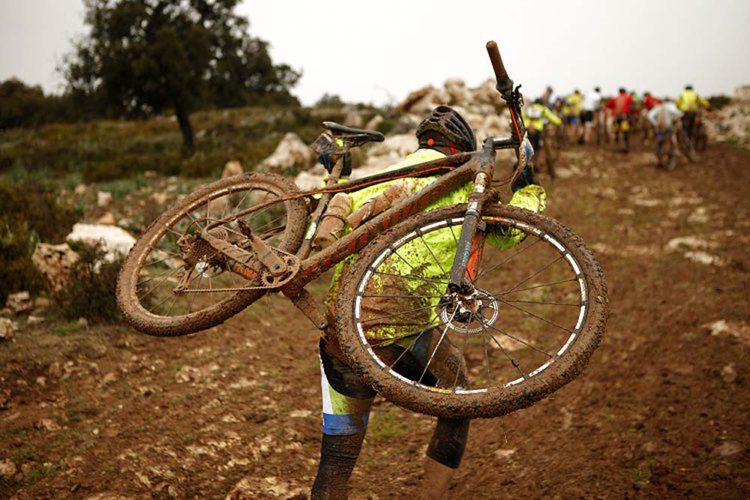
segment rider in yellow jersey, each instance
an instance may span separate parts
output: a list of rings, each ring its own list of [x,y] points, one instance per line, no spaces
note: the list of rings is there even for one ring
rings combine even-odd
[[[686,85],[684,90],[676,102],[677,108],[683,113],[682,120],[683,128],[688,136],[692,139],[695,131],[695,125],[698,113],[702,108],[707,109],[710,107],[709,102],[694,91],[692,85]]]
[[[574,92],[566,97],[563,104],[563,112],[568,139],[571,143],[578,136],[579,120],[583,100],[583,96],[579,89],[575,89]]]
[[[366,431],[370,408],[375,392],[360,380],[355,371],[347,365],[341,354],[335,331],[329,330],[320,342],[321,378],[323,405],[323,431],[320,463],[310,498],[346,498],[348,481],[357,460]],[[404,167],[444,157],[453,153],[476,151],[476,141],[470,127],[458,113],[446,106],[439,106],[422,122],[417,130],[419,149],[404,160],[386,170]],[[424,471],[424,495],[428,498],[439,498],[444,495],[461,460],[468,435],[469,419],[439,419],[427,450]],[[334,216],[348,221],[342,233],[348,231],[435,180],[434,178],[396,180],[371,187],[353,194],[349,199],[339,198],[335,204],[346,209]],[[384,355],[406,353],[403,376],[417,379],[436,335],[419,335],[416,341],[411,337],[403,338],[403,333],[384,326],[368,330],[368,341]],[[543,188],[534,184],[532,167],[526,167],[512,187],[514,192],[509,204],[540,212],[546,207],[546,194]],[[459,353],[447,346],[439,352],[437,348],[433,351],[434,360],[428,372],[438,380],[441,371],[457,365],[450,363]],[[465,202],[474,185],[470,183],[447,194],[427,209]],[[450,268],[456,251],[454,238],[444,241],[435,241],[434,248],[444,267]],[[339,280],[350,259],[336,267],[328,302],[338,292]],[[520,240],[509,234],[503,241],[487,239],[489,244],[502,248],[511,247]],[[432,262],[430,255],[414,255],[416,259]],[[425,276],[443,271],[424,267]],[[362,306],[374,308],[389,306],[373,302]],[[336,322],[329,318],[329,325]]]

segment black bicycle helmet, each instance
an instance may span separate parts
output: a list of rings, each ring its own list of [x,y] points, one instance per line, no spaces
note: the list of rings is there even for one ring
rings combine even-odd
[[[434,109],[431,114],[420,123],[416,132],[420,148],[446,148],[452,151],[469,152],[477,150],[476,140],[472,129],[463,117],[449,106],[441,105]]]

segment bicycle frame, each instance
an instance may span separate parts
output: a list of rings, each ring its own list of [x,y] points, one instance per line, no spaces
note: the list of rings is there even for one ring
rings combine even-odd
[[[486,140],[482,149],[472,153],[464,153],[335,185],[340,168],[334,169],[332,175],[334,182],[329,182],[329,187],[321,191],[326,194],[354,192],[369,186],[402,178],[442,174],[441,177],[392,207],[377,215],[330,246],[303,260],[298,273],[292,280],[278,290],[286,296],[320,329],[326,330],[327,322],[318,305],[304,287],[323,273],[351,255],[358,253],[380,234],[404,220],[425,210],[428,206],[456,188],[473,180],[475,189],[469,196],[467,209],[448,286],[451,291],[460,291],[464,284],[464,278],[471,251],[472,240],[478,226],[482,208],[487,201],[495,198],[496,194],[489,188],[493,176],[496,150],[515,148],[518,143],[514,138],[497,139],[491,137]],[[312,226],[306,237],[306,242],[314,237],[316,227]],[[322,192],[318,190],[300,194],[301,198]],[[304,243],[298,254],[304,251]]]

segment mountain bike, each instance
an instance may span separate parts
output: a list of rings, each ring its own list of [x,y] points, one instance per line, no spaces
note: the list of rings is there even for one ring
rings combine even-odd
[[[656,146],[656,153],[658,161],[658,166],[668,171],[672,171],[676,166],[676,150],[674,130],[670,127],[665,130],[655,130],[655,134],[657,139]]]
[[[500,204],[499,186],[512,182],[533,155],[521,117],[522,97],[505,70],[496,43],[487,44],[499,92],[510,110],[511,137],[487,137],[480,149],[353,180],[339,182],[350,148],[385,139],[382,134],[323,122],[338,149],[327,183],[319,189],[301,192],[291,181],[273,174],[251,173],[223,179],[196,190],[155,220],[138,240],[127,257],[118,280],[117,299],[125,320],[140,332],[158,336],[186,335],[214,327],[271,293],[281,292],[319,329],[336,334],[346,360],[366,382],[389,401],[413,411],[451,418],[495,417],[531,405],[569,382],[580,373],[601,340],[607,315],[607,292],[603,272],[594,255],[578,236],[551,217]],[[423,189],[376,215],[321,251],[312,246],[316,231],[332,196],[399,179],[434,178]],[[430,336],[421,377],[406,378],[397,366],[403,360],[382,357],[382,339],[372,334],[386,329],[409,341]],[[347,258],[348,265],[341,278],[333,315],[327,315],[305,286]],[[461,354],[452,374],[427,382],[436,353],[447,346]],[[515,149],[519,166],[515,173],[493,182],[496,150]],[[435,201],[468,182],[474,185],[466,203],[425,211]],[[385,315],[372,305],[384,303],[398,312]],[[426,254],[430,267],[412,257]]]

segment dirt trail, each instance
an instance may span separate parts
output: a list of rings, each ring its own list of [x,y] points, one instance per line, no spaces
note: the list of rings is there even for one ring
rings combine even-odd
[[[612,312],[606,337],[585,375],[543,402],[502,419],[473,422],[468,449],[453,492],[455,498],[567,497],[676,497],[747,498],[750,493],[750,392],[750,311],[746,294],[750,286],[750,207],[745,190],[750,183],[750,154],[727,147],[714,147],[697,166],[682,164],[672,174],[655,170],[651,153],[624,155],[580,149],[564,153],[560,163],[563,176],[550,189],[550,214],[572,227],[595,249],[607,274]],[[319,443],[319,388],[316,333],[302,315],[274,296],[219,328],[189,338],[155,339],[135,334],[124,327],[99,327],[61,337],[41,329],[19,333],[14,344],[0,346],[0,462],[18,469],[12,479],[0,479],[0,497],[35,498],[85,498],[101,493],[131,497],[224,497],[242,477],[258,498],[287,498],[306,493],[314,475]],[[353,478],[353,498],[407,498],[416,496],[421,462],[432,425],[431,418],[407,413],[381,401],[376,404],[363,454]],[[315,290],[321,294],[327,283],[320,281]]]

